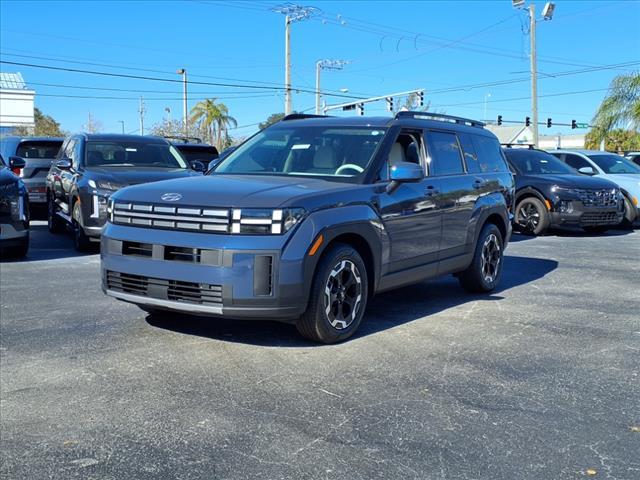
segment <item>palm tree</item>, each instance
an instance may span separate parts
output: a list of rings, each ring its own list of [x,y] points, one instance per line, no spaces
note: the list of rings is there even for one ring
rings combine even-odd
[[[594,125],[594,133],[599,137],[598,141],[602,140],[611,131],[616,128],[625,128],[637,130],[640,128],[640,73],[637,72],[629,74],[623,74],[616,77],[612,80],[607,97],[603,100],[592,121]]]
[[[192,108],[190,121],[193,123],[198,123],[201,128],[209,133],[211,144],[215,143],[219,150],[221,150],[226,137],[228,128],[237,126],[237,120],[229,115],[228,107],[222,103],[216,103],[216,98],[212,99],[206,99],[198,103]]]

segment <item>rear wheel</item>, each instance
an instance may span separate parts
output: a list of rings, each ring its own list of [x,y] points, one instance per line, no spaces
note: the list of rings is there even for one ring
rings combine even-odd
[[[503,260],[503,241],[502,236],[497,226],[493,224],[486,224],[479,235],[471,265],[458,276],[460,283],[466,291],[479,293],[488,292],[494,289],[498,284],[502,274]]]
[[[527,197],[520,201],[516,208],[515,222],[518,230],[531,235],[539,235],[545,232],[549,226],[550,222],[550,217],[545,205],[537,197]]]
[[[323,256],[318,265],[312,285],[308,308],[298,321],[296,326],[301,335],[310,340],[329,344],[345,340],[354,334],[362,321],[368,298],[368,281],[366,268],[361,257],[353,247],[345,244],[337,244],[329,249]]]
[[[82,222],[82,213],[81,206],[79,202],[74,202],[72,218],[73,222],[73,229],[74,245],[76,249],[81,252],[85,252],[89,251],[92,247],[91,242],[89,238],[85,233],[83,228],[81,224]]]
[[[62,220],[56,213],[56,207],[53,200],[50,196],[47,201],[47,214],[48,228],[49,232],[55,234],[61,233],[65,230],[65,226]]]

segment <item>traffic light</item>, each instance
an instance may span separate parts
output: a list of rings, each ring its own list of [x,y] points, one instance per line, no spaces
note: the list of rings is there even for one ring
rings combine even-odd
[[[547,118],[547,120],[546,124],[547,128],[551,128],[552,126],[552,120],[551,118]]]
[[[497,118],[497,124],[498,126],[502,125],[502,120],[503,122],[502,117],[503,119],[502,115],[498,115]]]
[[[364,114],[364,103],[359,103],[357,106],[358,112],[360,116],[363,116]]]
[[[530,117],[527,116],[525,119],[525,124],[528,128],[530,126],[531,122]]]
[[[571,123],[571,127],[572,129],[576,129],[577,128],[577,124],[576,120],[572,120]]]
[[[424,92],[421,91],[417,93],[419,107],[423,107],[424,105]]]
[[[393,97],[387,97],[386,100],[386,107],[389,112],[393,112],[394,105],[393,102]]]

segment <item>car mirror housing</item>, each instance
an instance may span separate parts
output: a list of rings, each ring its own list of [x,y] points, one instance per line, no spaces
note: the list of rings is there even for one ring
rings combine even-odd
[[[401,183],[412,183],[420,181],[424,178],[424,172],[422,167],[418,164],[407,162],[398,162],[390,168],[390,178],[391,182],[387,188],[387,192],[391,193],[398,188]]]
[[[9,167],[12,169],[22,169],[25,167],[26,163],[24,159],[20,157],[15,156],[11,156],[10,158],[9,156]]]
[[[191,167],[194,171],[199,172],[201,173],[205,171],[205,166],[203,162],[199,160],[194,160],[190,162]]]
[[[56,161],[55,164],[56,168],[60,169],[61,170],[70,170],[72,165],[71,160],[67,158],[63,158]]]
[[[586,167],[582,167],[578,169],[578,172],[585,175],[590,175],[592,176],[596,174],[596,173],[592,167],[588,166]]]

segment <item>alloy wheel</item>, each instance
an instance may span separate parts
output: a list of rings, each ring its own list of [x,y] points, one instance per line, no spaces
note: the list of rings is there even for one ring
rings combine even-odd
[[[356,265],[351,260],[342,260],[335,265],[329,274],[325,287],[325,313],[330,324],[336,329],[341,330],[348,328],[351,323],[355,320],[360,308],[363,292],[361,275]]]
[[[501,258],[501,250],[500,243],[496,235],[492,233],[485,240],[482,248],[481,263],[481,269],[484,280],[488,283],[494,282],[498,274]]]
[[[520,206],[518,211],[517,224],[522,228],[528,231],[534,231],[540,223],[540,213],[536,205],[530,202],[523,202]]]

